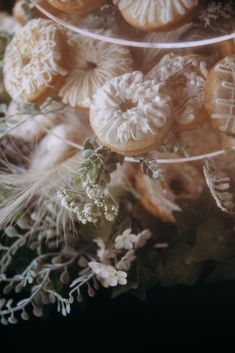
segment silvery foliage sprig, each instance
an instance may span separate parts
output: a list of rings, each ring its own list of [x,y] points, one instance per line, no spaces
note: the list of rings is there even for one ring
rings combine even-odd
[[[97,289],[101,286],[105,288],[114,287],[120,285],[125,286],[128,282],[128,272],[136,258],[138,249],[143,248],[151,236],[151,232],[147,229],[137,234],[133,234],[130,228],[124,230],[121,234],[117,235],[106,245],[101,237],[94,240],[96,247],[96,253],[93,255],[87,253],[79,258],[78,263],[83,269],[79,273],[77,278],[73,280],[70,286],[70,290],[67,297],[63,297],[60,293],[52,290],[47,290],[47,292],[55,298],[57,302],[57,310],[65,316],[70,313],[72,303],[73,305],[75,295],[78,302],[82,301],[81,287],[87,286],[87,292],[90,297],[94,297]]]
[[[72,279],[70,272],[70,268],[83,270],[82,260],[84,259],[83,252],[88,247],[82,243],[79,246],[79,240],[74,235],[75,228],[67,226],[68,230],[67,239],[62,238],[58,238],[58,226],[53,216],[51,221],[46,223],[41,218],[41,223],[37,221],[37,227],[34,226],[36,218],[41,217],[34,212],[19,219],[15,226],[10,226],[5,229],[1,239],[0,248],[0,288],[3,292],[2,300],[0,298],[0,313],[1,323],[5,325],[9,324],[17,324],[19,316],[24,320],[28,320],[30,312],[39,317],[43,316],[43,309],[45,305],[55,303],[57,299],[60,295],[58,289],[63,291],[67,285],[68,289]],[[89,280],[93,275],[85,271],[79,275],[80,280],[78,290],[83,284],[87,284],[87,288],[90,288]],[[27,254],[24,260],[24,266],[21,264],[19,273],[15,263],[19,255],[22,258],[23,253]],[[64,316],[69,312],[68,305],[63,303],[60,310]],[[18,302],[15,295],[11,296],[13,291],[20,294],[20,299]],[[95,249],[91,248],[91,254],[95,254]],[[71,294],[69,299],[70,305],[72,301],[71,296],[75,289]],[[16,275],[12,275],[12,271],[16,271]],[[22,294],[27,296],[22,300]],[[76,300],[81,301],[81,296]],[[46,218],[50,217],[49,212]],[[66,226],[61,223],[61,227]],[[50,228],[47,227],[50,222]]]
[[[218,32],[218,30],[223,33],[228,33],[231,24],[227,20],[232,19],[235,13],[235,8],[233,0],[229,1],[212,1],[208,4],[206,8],[201,11],[197,17],[194,22],[194,26],[199,27],[207,31],[212,32]]]
[[[163,171],[157,161],[157,160],[149,158],[145,156],[146,157],[137,157],[134,159],[138,160],[141,166],[141,168],[144,174],[146,174],[149,178],[154,179],[159,181],[163,181],[164,179],[164,175]]]
[[[0,315],[2,324],[17,324],[19,317],[27,321],[31,312],[36,316],[43,316],[43,310],[46,305],[57,303],[58,312],[65,316],[70,313],[72,304],[76,301],[81,302],[85,293],[92,297],[100,286],[107,287],[113,287],[127,284],[127,273],[136,257],[138,249],[142,248],[152,235],[147,229],[135,235],[130,228],[111,236],[107,244],[100,238],[94,240],[90,238],[79,238],[73,235],[75,228],[65,242],[64,238],[58,239],[58,225],[51,224],[49,230],[43,221],[37,223],[37,229],[34,225],[37,216],[34,212],[18,219],[16,225],[7,227],[4,232],[0,246],[0,286],[4,295],[0,301]],[[12,276],[12,269],[18,270],[13,263],[18,256],[27,252],[24,263],[16,274]],[[13,291],[21,296],[18,302],[15,295],[11,296]],[[22,295],[26,296],[22,300]]]
[[[114,220],[118,213],[118,205],[110,193],[107,186],[110,181],[110,176],[116,169],[118,163],[123,163],[124,158],[105,147],[100,147],[94,142],[86,141],[81,157],[81,161],[77,176],[73,183],[68,188],[58,192],[58,197],[62,206],[71,213],[75,214],[80,222],[84,224],[89,223],[87,222],[96,223],[103,219],[110,221]]]
[[[235,212],[234,188],[235,184],[235,176],[234,172],[235,162],[235,155],[234,151],[228,151],[225,155],[218,157],[209,159],[205,161],[203,168],[204,173],[207,184],[212,195],[215,200],[218,207],[223,211],[230,214],[234,214]]]

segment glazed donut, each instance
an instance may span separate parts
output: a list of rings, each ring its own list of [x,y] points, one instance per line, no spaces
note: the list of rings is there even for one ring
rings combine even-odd
[[[175,222],[175,218],[173,212],[181,210],[177,202],[178,199],[195,199],[199,197],[204,187],[204,180],[201,172],[194,166],[187,163],[180,165],[162,165],[161,167],[164,177],[164,181],[162,182],[151,178],[139,171],[140,172],[135,173],[134,185],[136,190],[140,196],[140,201],[145,208],[153,215],[162,221],[171,223]],[[155,153],[155,159],[157,156]]]
[[[100,87],[108,80],[112,78],[123,74],[132,70],[133,62],[129,49],[123,46],[117,45],[95,40],[69,32],[68,35],[69,36],[68,43],[71,53],[71,58],[69,64],[69,73],[65,80],[63,85],[59,92],[59,95],[62,99],[63,103],[69,104],[73,107],[78,107],[89,108],[93,96]]]
[[[30,21],[22,28],[17,32],[7,48],[5,53],[3,70],[5,87],[10,96],[15,100],[21,102],[40,102],[53,95],[58,86],[60,86],[62,80],[68,71],[64,68],[65,54],[63,50],[63,36],[57,25],[55,25],[52,21],[43,19],[35,19]]]
[[[71,13],[84,14],[92,10],[97,7],[103,3],[104,3],[104,0],[47,0],[52,6],[62,11]]]
[[[200,2],[197,0],[132,0],[113,0],[114,4],[116,4],[126,21],[135,27],[145,31],[167,31],[171,29],[175,28],[186,22],[190,19],[192,15],[199,3]]]
[[[171,53],[165,55],[160,61],[146,76],[149,79],[154,79],[158,82],[162,82],[164,85],[163,91],[171,96],[174,113],[174,118],[176,125],[176,129],[181,130],[185,130],[194,128],[204,123],[207,118],[207,114],[204,108],[204,91],[206,79],[208,74],[206,61],[203,57],[195,54],[184,55],[182,56]]]
[[[224,58],[215,65],[210,71],[206,82],[205,93],[205,106],[211,118],[211,124],[215,127],[229,135],[235,136],[235,54]]]
[[[145,80],[142,72],[137,72],[127,73],[123,75],[106,82],[96,93],[92,102],[90,110],[90,122],[95,134],[103,144],[118,153],[125,155],[138,155],[146,153],[162,142],[168,133],[172,123],[171,114],[171,101],[168,95],[161,93],[161,85],[157,84],[155,80]]]

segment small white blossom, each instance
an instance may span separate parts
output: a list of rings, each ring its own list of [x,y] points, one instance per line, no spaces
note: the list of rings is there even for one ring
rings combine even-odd
[[[96,276],[97,280],[99,280],[101,283],[105,288],[110,287],[108,286],[114,287],[120,284],[121,285],[126,285],[127,283],[127,273],[123,271],[116,270],[113,266],[100,263],[95,261],[92,261],[88,263],[88,265],[92,270]]]
[[[115,242],[115,248],[118,249],[122,249],[129,250],[133,249],[134,245],[135,244],[137,240],[137,236],[136,235],[131,233],[131,229],[126,229],[122,234],[116,237]]]

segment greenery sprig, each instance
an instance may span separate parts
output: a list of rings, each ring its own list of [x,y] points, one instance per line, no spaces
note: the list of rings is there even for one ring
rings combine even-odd
[[[104,218],[109,221],[111,221],[118,215],[118,205],[106,186],[111,181],[111,175],[116,169],[118,163],[123,163],[124,159],[123,157],[105,147],[100,147],[94,142],[86,141],[81,156],[81,162],[78,171],[77,176],[72,184],[65,190],[58,191],[58,197],[63,207],[67,209],[71,213],[75,214],[81,223],[86,224],[87,222],[96,223]]]

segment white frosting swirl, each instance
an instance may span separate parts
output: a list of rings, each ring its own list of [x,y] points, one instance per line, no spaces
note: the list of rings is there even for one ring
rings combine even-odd
[[[168,93],[172,98],[173,103],[175,120],[180,124],[188,124],[194,121],[197,115],[203,107],[205,82],[208,74],[207,65],[203,57],[193,54],[182,56],[178,56],[172,53],[170,54],[166,54],[156,66],[148,73],[147,77],[155,79],[156,81],[164,83],[165,88],[164,91]]]
[[[144,76],[141,72],[137,72],[128,73],[106,82],[104,86],[99,89],[94,97],[94,100],[91,106],[92,116],[92,124],[98,137],[103,141],[111,144],[116,143],[125,144],[132,140],[140,140],[149,135],[157,135],[163,126],[164,127],[171,114],[170,99],[167,95],[160,93],[160,84],[153,80],[144,80]]]
[[[235,134],[235,55],[228,57],[224,58],[223,62],[218,63],[215,67],[215,71],[219,76],[221,78],[219,90],[218,88],[215,93],[216,94],[215,101],[217,108],[219,108],[217,112],[214,113],[210,116],[214,119],[226,119],[221,121],[220,130],[226,132],[230,133]]]
[[[198,0],[113,0],[118,6],[121,11],[127,13],[134,19],[143,26],[153,25],[159,22],[163,24],[168,24],[174,21],[177,16],[185,16],[188,10],[192,9],[198,5]]]
[[[11,97],[17,101],[23,101],[27,102],[27,98],[35,94],[44,87],[50,87],[51,83],[55,76],[59,75],[64,76],[68,73],[59,63],[61,59],[61,53],[58,51],[57,44],[59,29],[52,21],[43,19],[35,19],[28,22],[23,28],[18,31],[6,49],[4,61],[4,79],[6,88]]]
[[[59,94],[65,104],[69,104],[73,107],[80,106],[89,107],[93,96],[100,87],[108,80],[112,78],[123,74],[132,70],[133,62],[129,49],[123,46],[111,44],[85,37],[76,34],[74,35],[69,31],[69,39],[68,43],[71,48],[71,56],[69,66],[69,73],[62,88],[60,89]]]

